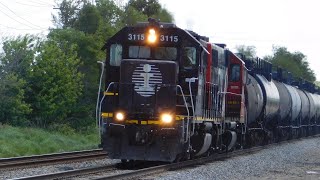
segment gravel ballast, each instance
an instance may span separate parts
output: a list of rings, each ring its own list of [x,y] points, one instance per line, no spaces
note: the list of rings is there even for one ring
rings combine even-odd
[[[115,164],[121,162],[118,160],[113,160],[109,159],[106,157],[105,159],[97,160],[90,160],[83,162],[68,162],[60,164],[49,165],[45,165],[38,167],[24,168],[14,169],[0,170],[0,179],[10,179],[14,178],[32,176],[51,173],[55,173],[64,171],[80,169],[93,167],[107,165]]]
[[[234,179],[320,179],[320,138],[313,138],[284,144],[266,149],[265,149],[250,155],[241,156],[227,159],[227,160],[210,163],[186,169],[173,171],[154,177],[148,177],[144,179],[178,180],[179,179],[183,180],[194,179],[202,180],[211,179],[227,180]]]

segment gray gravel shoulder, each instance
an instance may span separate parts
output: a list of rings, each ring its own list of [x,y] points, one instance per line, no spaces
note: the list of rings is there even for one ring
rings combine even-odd
[[[90,160],[83,162],[84,161],[78,162],[68,162],[60,164],[48,165],[36,167],[18,169],[6,170],[0,170],[0,179],[9,179],[21,177],[32,176],[50,173],[55,173],[70,170],[74,170],[84,168],[94,167],[99,166],[115,164],[121,162],[118,160],[114,160],[106,158],[105,159],[95,160]]]
[[[185,180],[192,179],[217,179],[221,180],[240,179],[320,179],[320,138],[313,138],[285,144],[260,151],[253,154],[228,159],[224,161],[220,161],[186,169],[177,171],[173,171],[160,175],[157,177],[147,177],[146,179],[174,180],[181,179]]]

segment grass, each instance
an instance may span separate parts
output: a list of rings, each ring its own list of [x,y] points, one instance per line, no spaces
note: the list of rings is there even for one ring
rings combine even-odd
[[[4,125],[0,125],[0,158],[22,156],[34,155],[51,153],[72,151],[90,149],[94,149],[98,147],[99,141],[98,133],[96,132],[89,134],[78,134],[74,133],[70,135],[63,134],[58,132],[47,131],[42,129],[28,128],[15,127]]]

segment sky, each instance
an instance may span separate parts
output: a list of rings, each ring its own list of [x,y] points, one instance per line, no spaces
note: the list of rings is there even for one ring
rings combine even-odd
[[[169,10],[173,15],[176,23],[180,28],[193,30],[199,34],[209,37],[211,42],[218,43],[225,43],[229,49],[234,50],[236,45],[256,46],[258,57],[263,57],[266,55],[272,55],[272,46],[282,46],[287,47],[290,52],[299,51],[306,55],[311,68],[315,71],[318,80],[320,80],[320,58],[318,57],[320,37],[320,0],[240,0],[159,0],[161,4]],[[33,34],[46,35],[48,27],[53,27],[52,22],[52,13],[56,13],[54,0],[0,0],[0,37],[23,35],[27,33]],[[127,1],[124,0],[117,0],[118,3],[123,3]]]

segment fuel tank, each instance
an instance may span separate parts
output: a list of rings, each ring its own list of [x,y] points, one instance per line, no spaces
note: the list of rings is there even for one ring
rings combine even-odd
[[[264,105],[264,115],[266,122],[267,123],[268,123],[272,120],[278,115],[278,111],[280,106],[280,98],[278,90],[273,80],[269,81],[263,76],[259,75],[256,75],[256,79],[260,85],[263,93]]]
[[[288,90],[290,94],[292,103],[291,110],[291,124],[294,125],[298,125],[296,124],[297,122],[297,118],[301,111],[301,103],[302,105],[301,99],[297,91],[297,88],[293,87],[294,86],[286,85],[285,83],[285,85]]]
[[[280,114],[281,124],[284,125],[288,125],[290,120],[289,117],[291,110],[292,103],[289,91],[288,90],[285,86],[286,85],[280,82],[274,81],[275,84],[279,92],[280,100]]]
[[[247,124],[249,125],[255,122],[257,118],[258,118],[262,111],[263,105],[263,97],[262,90],[259,84],[252,75],[248,75],[248,82],[250,82],[246,84],[246,90],[245,92],[247,112]]]
[[[297,91],[300,97],[301,101],[301,106],[302,104],[301,111],[301,124],[306,124],[307,120],[308,121],[310,114],[310,103],[307,96],[304,92],[304,91],[297,89]]]

